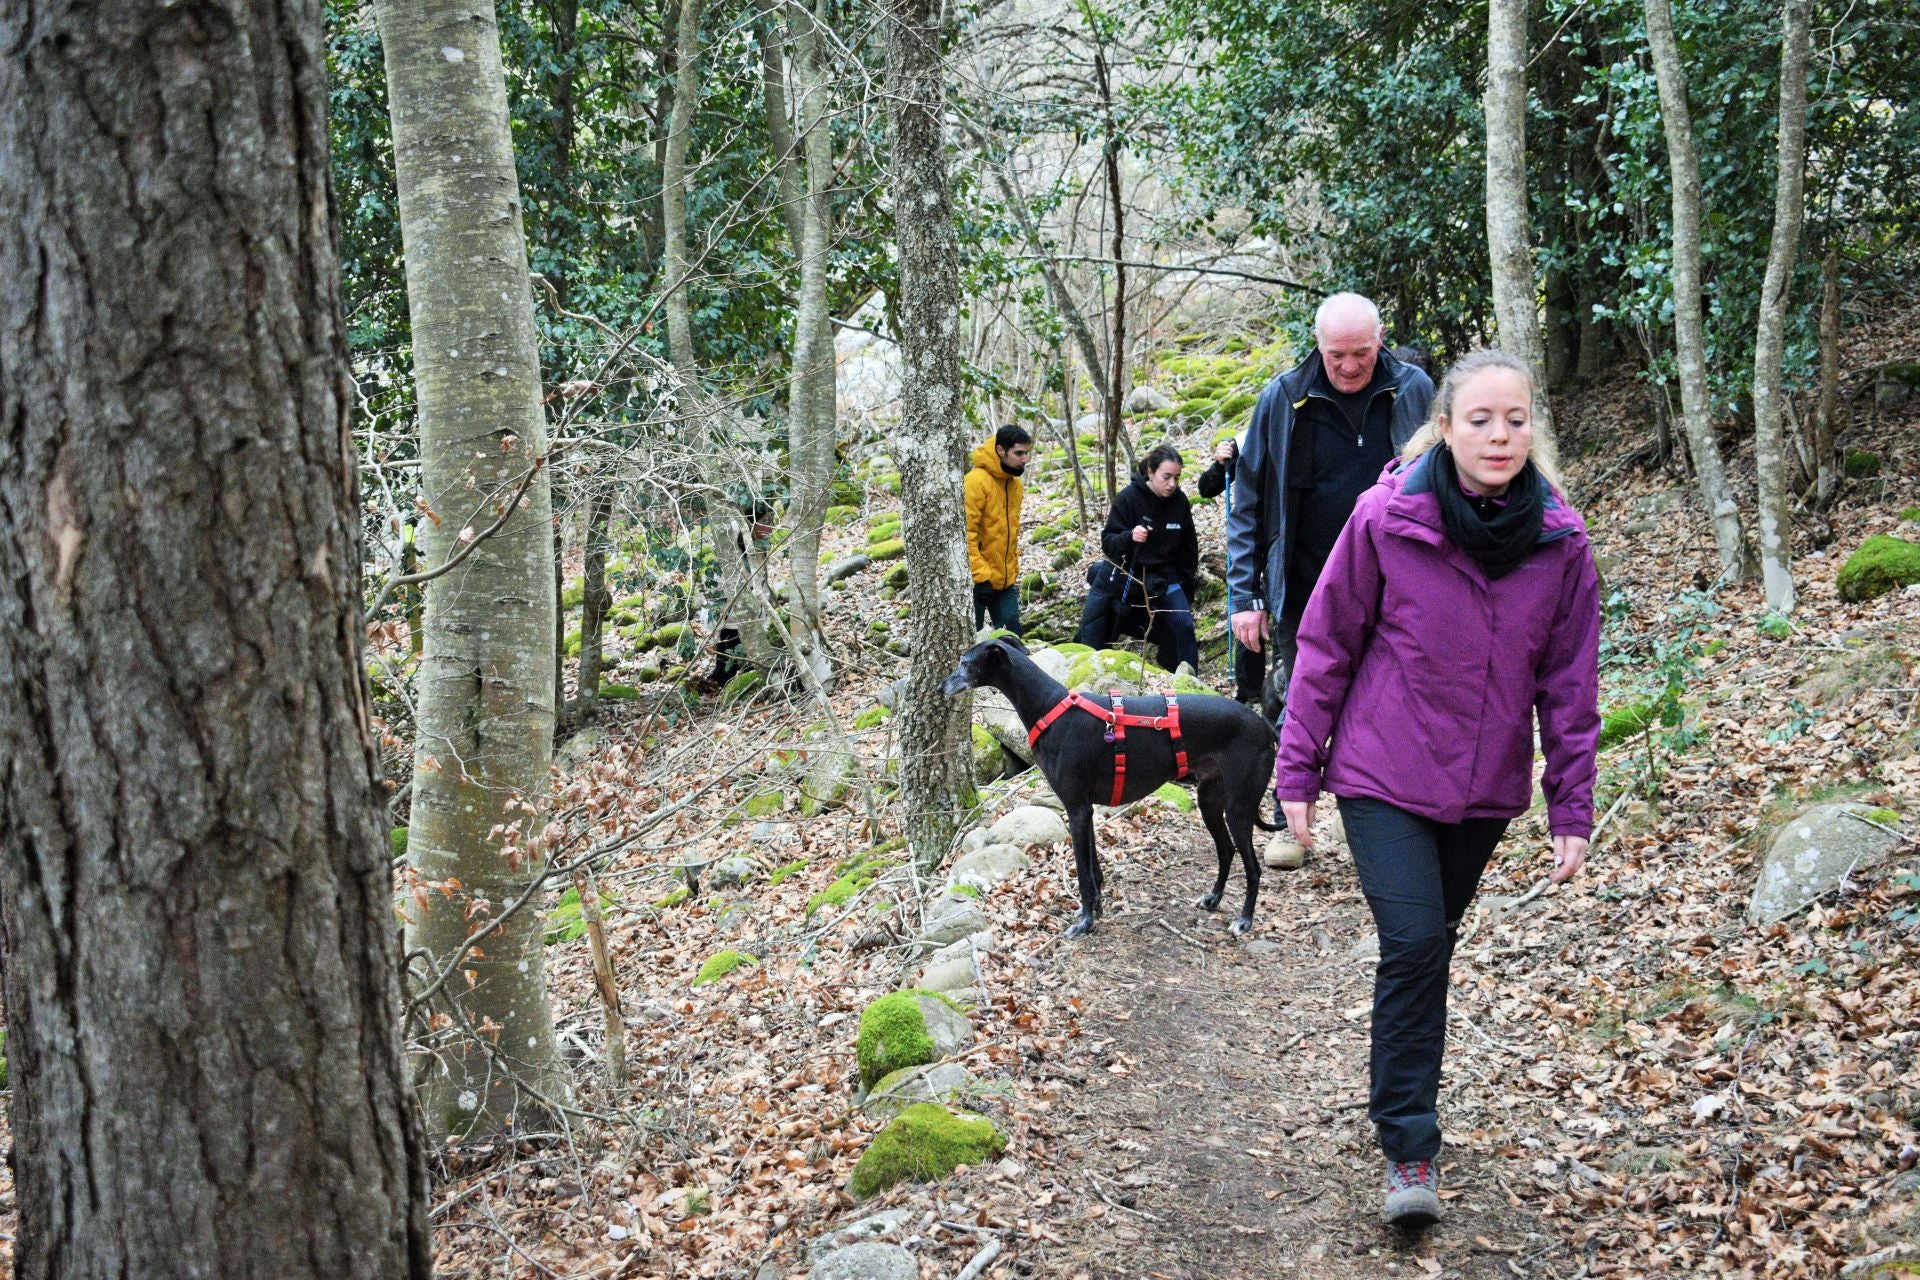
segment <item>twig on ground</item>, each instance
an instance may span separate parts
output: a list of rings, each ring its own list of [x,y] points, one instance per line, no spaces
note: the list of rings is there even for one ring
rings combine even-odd
[[[999,1255],[1003,1247],[1000,1240],[993,1239],[980,1249],[962,1270],[956,1275],[955,1280],[977,1280]]]

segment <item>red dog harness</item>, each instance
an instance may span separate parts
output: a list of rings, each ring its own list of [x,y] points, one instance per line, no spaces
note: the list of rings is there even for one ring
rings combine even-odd
[[[1105,739],[1115,744],[1114,775],[1111,805],[1121,804],[1126,779],[1125,734],[1128,727],[1168,731],[1174,749],[1178,779],[1186,779],[1189,771],[1187,754],[1182,746],[1177,697],[1171,693],[1164,694],[1167,714],[1160,716],[1125,713],[1121,693],[1112,692],[1110,709],[1077,690],[1070,692],[1035,723],[1029,731],[1029,745],[1034,748],[1042,734],[1069,709],[1076,706],[1107,724]]]

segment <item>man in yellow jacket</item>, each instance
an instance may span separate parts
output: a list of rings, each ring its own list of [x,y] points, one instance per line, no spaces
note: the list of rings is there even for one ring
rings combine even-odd
[[[1031,453],[1031,435],[1018,425],[1001,426],[992,440],[982,442],[973,453],[973,466],[964,479],[965,515],[975,628],[990,616],[993,625],[1019,635],[1019,560],[1018,543],[1023,487],[1021,477]]]

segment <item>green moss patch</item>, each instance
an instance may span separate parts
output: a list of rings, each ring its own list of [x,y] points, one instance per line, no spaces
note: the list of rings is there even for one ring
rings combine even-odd
[[[871,560],[879,561],[899,559],[904,556],[904,542],[897,537],[873,544],[869,547],[868,553]]]
[[[859,713],[854,720],[854,729],[861,730],[873,728],[883,723],[890,718],[892,713],[890,709],[881,705],[876,705]]]
[[[768,883],[770,887],[777,886],[785,880],[805,869],[809,864],[809,859],[801,858],[777,868],[769,877]]]
[[[1176,782],[1169,782],[1156,789],[1152,794],[1152,798],[1183,813],[1192,813],[1195,803],[1192,794]]]
[[[856,1166],[849,1183],[849,1190],[856,1198],[867,1198],[905,1179],[926,1183],[946,1176],[961,1165],[977,1166],[997,1157],[1006,1148],[1006,1140],[986,1117],[966,1112],[954,1112],[939,1104],[921,1103],[907,1108],[877,1135]]]
[[[696,988],[718,981],[742,967],[759,964],[758,958],[749,953],[735,950],[725,950],[714,955],[705,962],[692,982],[692,986]]]
[[[1920,582],[1920,544],[1887,535],[1876,535],[1866,539],[1840,569],[1837,579],[1839,594],[1843,600],[1856,602],[1871,599],[1895,589]]]
[[[1658,722],[1658,708],[1655,700],[1649,699],[1617,707],[1603,714],[1598,749],[1603,750],[1637,736]]]
[[[849,504],[838,504],[829,506],[825,514],[826,523],[837,526],[843,526],[851,524],[858,519],[860,509],[857,505]]]
[[[563,893],[545,919],[544,941],[546,945],[555,945],[573,941],[583,936],[587,929],[577,886],[572,886]],[[603,914],[617,903],[617,897],[603,891],[600,896],[600,907]]]
[[[390,854],[397,859],[406,855],[408,847],[409,829],[403,825],[391,829],[389,835]]]
[[[641,695],[639,690],[635,686],[613,683],[600,685],[598,696],[601,701],[621,701],[638,699]]]
[[[733,676],[724,687],[721,694],[723,702],[736,702],[752,694],[764,686],[764,677],[757,671],[742,671]]]
[[[1866,450],[1850,449],[1845,452],[1843,467],[1845,475],[1849,478],[1860,479],[1872,477],[1880,473],[1881,464],[1878,456]]]
[[[856,1054],[862,1086],[869,1086],[890,1072],[935,1061],[938,1055],[917,999],[923,997],[937,999],[959,1013],[960,1007],[943,992],[909,989],[881,997],[868,1006],[861,1016],[856,1043]]]
[[[655,900],[652,905],[657,909],[667,909],[685,902],[690,896],[690,889],[684,885]]]

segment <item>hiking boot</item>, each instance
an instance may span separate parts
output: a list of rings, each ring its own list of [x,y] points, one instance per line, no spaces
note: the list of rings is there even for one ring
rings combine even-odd
[[[1442,1215],[1438,1191],[1438,1174],[1433,1160],[1403,1162],[1388,1161],[1382,1220],[1386,1225],[1409,1230],[1422,1229],[1438,1221]]]
[[[1267,868],[1282,870],[1298,870],[1304,865],[1305,849],[1289,832],[1283,831],[1272,837],[1265,851],[1264,864]]]

